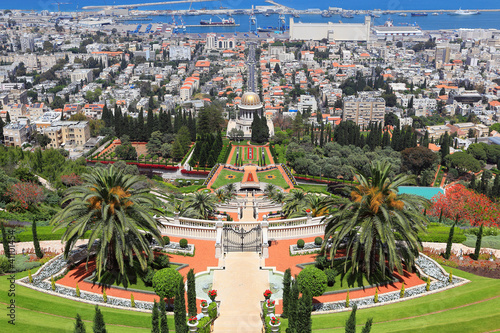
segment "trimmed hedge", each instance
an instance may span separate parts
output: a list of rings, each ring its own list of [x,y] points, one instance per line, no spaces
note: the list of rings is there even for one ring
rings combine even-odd
[[[179,243],[180,247],[182,248],[186,248],[188,247],[188,243],[187,239],[184,238],[180,240]]]
[[[298,239],[300,240],[297,240],[297,246],[300,250],[301,249],[304,247],[305,243],[306,242],[302,239]]]
[[[53,226],[37,226],[37,235],[39,241],[50,240],[60,240],[62,237],[65,231],[64,229],[56,230],[58,231],[53,232]],[[33,236],[31,228],[27,228],[27,229],[16,235],[16,241],[22,242],[26,242],[33,241]],[[90,231],[87,231],[84,236],[84,238],[88,238],[90,234]]]

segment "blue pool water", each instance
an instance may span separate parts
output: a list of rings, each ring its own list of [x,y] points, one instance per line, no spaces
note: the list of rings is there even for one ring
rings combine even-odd
[[[438,187],[428,187],[408,186],[400,186],[399,189],[399,193],[406,194],[414,194],[419,195],[429,200],[440,193],[444,194],[444,190]]]

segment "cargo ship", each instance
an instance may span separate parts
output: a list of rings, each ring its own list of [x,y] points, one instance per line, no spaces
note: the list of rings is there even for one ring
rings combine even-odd
[[[228,19],[223,19],[219,22],[212,21],[212,19],[208,20],[202,20],[200,21],[200,25],[215,26],[233,26],[235,25],[235,21],[232,17]]]
[[[479,11],[462,10],[461,7],[460,9],[454,12],[450,13],[450,15],[458,15],[465,16],[472,15],[476,15],[480,14]]]

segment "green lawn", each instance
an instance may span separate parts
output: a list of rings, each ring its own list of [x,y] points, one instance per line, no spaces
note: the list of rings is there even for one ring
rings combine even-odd
[[[260,161],[263,147],[252,147],[247,145],[245,146],[236,147],[233,155],[230,162],[231,164],[235,165],[236,161],[236,152],[239,151],[239,156],[243,161],[244,164],[250,164],[248,163],[256,164],[259,158]],[[252,159],[248,159],[247,156],[248,150],[249,148],[253,148],[254,158]],[[270,160],[267,151],[265,151],[265,160],[266,164],[270,164]]]
[[[241,158],[242,151],[242,147],[240,147],[236,146],[230,162],[230,164],[235,165],[236,163],[236,156],[238,151],[240,152],[240,156]]]
[[[357,326],[362,326],[370,316],[374,318],[374,324],[371,332],[452,332],[483,332],[499,328],[500,314],[498,310],[500,303],[500,280],[481,277],[454,269],[453,274],[469,279],[471,283],[445,291],[405,302],[367,309],[358,310],[357,317]],[[350,312],[345,313],[318,315],[313,316],[313,332],[345,332],[344,326]],[[451,268],[444,267],[448,272]]]
[[[302,184],[298,185],[300,186],[296,186],[296,188],[299,188],[308,193],[318,193],[330,195],[330,194],[327,190],[327,186],[325,185],[314,185],[308,184],[306,185]]]
[[[78,312],[85,322],[87,332],[92,332],[92,322],[95,311],[94,306],[89,304],[65,299],[60,297],[50,295],[17,285],[16,286],[15,298],[10,298],[7,292],[0,293],[0,301],[3,307],[10,303],[11,299],[15,299],[16,309],[16,323],[15,328],[7,323],[7,320],[0,320],[0,332],[32,332],[43,331],[52,333],[61,332],[72,332],[74,325],[74,318]],[[151,331],[151,314],[125,310],[119,310],[105,307],[101,307],[108,332],[142,332],[146,333]],[[9,289],[9,282],[5,276],[0,277],[0,289],[5,291]],[[168,316],[170,330],[173,331],[175,326],[173,316]],[[16,279],[27,276],[27,272],[24,272],[16,274]],[[32,269],[32,274],[36,271]]]
[[[367,309],[358,310],[357,316],[358,332],[369,317],[374,317],[374,324],[371,332],[441,332],[483,332],[498,329],[500,320],[500,280],[481,277],[454,269],[454,275],[469,279],[471,283],[442,292],[400,303]],[[9,325],[6,320],[0,321],[0,332],[33,332],[37,331],[56,332],[72,332],[74,323],[74,317],[78,312],[85,321],[87,332],[91,331],[94,306],[42,293],[16,285],[16,327]],[[151,332],[151,314],[101,307],[108,332]],[[314,332],[345,332],[344,326],[350,312],[344,313],[313,315],[312,326]],[[9,282],[5,276],[0,279],[0,290],[8,290]],[[11,299],[6,292],[0,294],[0,301],[4,307]],[[172,333],[174,328],[173,316],[169,316],[169,328]],[[27,272],[16,274],[16,278],[25,277]],[[287,325],[287,320],[283,320],[282,333]]]
[[[215,181],[211,187],[213,189],[215,189],[228,184],[231,183],[241,182],[243,177],[244,172],[240,172],[232,171],[224,169],[220,173]],[[232,175],[235,177],[231,179],[228,179],[225,177],[230,175]]]
[[[500,249],[500,235],[496,236],[483,236],[482,238],[481,247],[484,248],[489,248]],[[467,239],[467,240],[462,243],[463,244],[470,247],[475,247],[477,236],[473,235],[466,235]]]
[[[279,171],[279,170],[275,169],[275,170],[263,172],[258,172],[257,174],[259,182],[261,182],[270,183],[276,185],[285,189],[289,188],[288,184],[284,179],[282,175]],[[274,176],[274,178],[270,179],[269,179],[265,177],[269,175]]]

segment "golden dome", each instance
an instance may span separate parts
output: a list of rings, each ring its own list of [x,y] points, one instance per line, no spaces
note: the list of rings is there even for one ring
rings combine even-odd
[[[261,104],[259,96],[254,92],[248,92],[244,93],[241,99],[241,106],[261,106]]]

